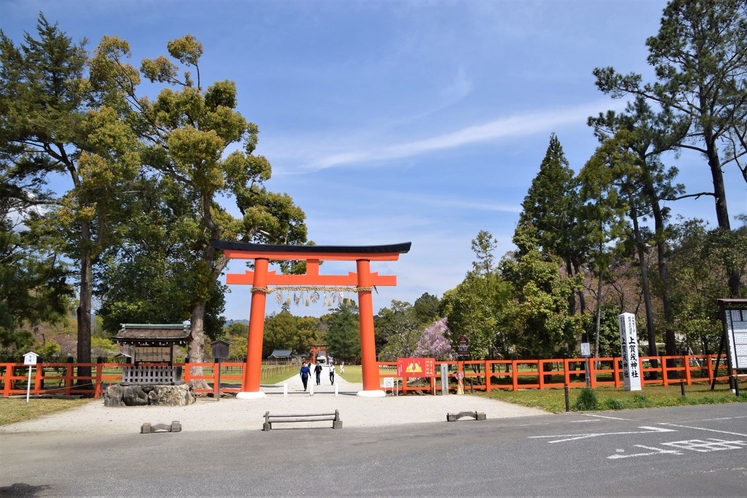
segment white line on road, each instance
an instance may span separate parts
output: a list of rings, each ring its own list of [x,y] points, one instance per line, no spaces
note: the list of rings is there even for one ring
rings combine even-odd
[[[747,437],[747,434],[728,431],[699,427],[688,426],[676,424],[668,423],[661,423],[661,425],[665,425],[673,427],[683,428],[713,432],[721,433],[726,434]]]
[[[622,459],[626,458],[648,456],[660,454],[667,454],[682,455],[682,452],[675,450],[663,450],[658,448],[641,445],[634,445],[634,446],[652,451],[644,453],[626,454],[619,453],[606,457],[609,459]],[[618,452],[622,452],[625,450],[618,450]]]
[[[630,431],[618,432],[596,433],[572,434],[557,435],[529,436],[530,439],[540,439],[561,438],[549,442],[549,444],[592,438],[605,436],[620,435],[643,434],[670,432],[677,432],[673,429],[666,429],[657,427],[641,426],[638,428],[646,430],[640,431]]]
[[[628,419],[617,417],[606,416],[591,414],[586,414],[586,416],[591,417],[601,418],[605,419],[618,420],[626,420]]]

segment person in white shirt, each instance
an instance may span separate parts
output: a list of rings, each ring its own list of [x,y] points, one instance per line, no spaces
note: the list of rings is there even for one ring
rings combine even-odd
[[[335,371],[335,365],[331,363],[328,365],[329,377],[331,385],[335,384],[334,383]]]

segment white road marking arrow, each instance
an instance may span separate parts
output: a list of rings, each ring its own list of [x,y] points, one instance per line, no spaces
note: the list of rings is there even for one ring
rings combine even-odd
[[[596,433],[571,434],[559,435],[530,436],[529,439],[547,439],[560,438],[548,442],[550,444],[599,437],[617,435],[645,434],[654,433],[677,432],[676,430],[657,427],[644,426],[640,426],[639,429],[645,429],[642,431],[630,431],[618,432]]]

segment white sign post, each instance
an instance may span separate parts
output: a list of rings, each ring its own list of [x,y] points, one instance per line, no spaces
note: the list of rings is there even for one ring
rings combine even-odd
[[[727,334],[728,342],[727,341],[728,352],[731,362],[732,368],[738,370],[743,369],[747,369],[747,310],[743,309],[731,309],[725,311],[726,315]]]
[[[392,395],[396,395],[394,387],[394,378],[390,377],[385,377],[383,380],[383,385],[384,389],[392,389]]]
[[[587,388],[591,387],[590,366],[590,360],[591,352],[590,343],[586,342],[581,342],[581,356],[585,358],[585,374],[586,386]]]
[[[624,383],[624,389],[627,391],[637,391],[642,389],[641,385],[640,362],[638,352],[638,346],[637,331],[635,319],[635,315],[631,313],[624,313],[619,315],[619,328],[621,348]]]
[[[26,402],[29,403],[30,391],[31,378],[33,366],[37,364],[37,359],[38,355],[33,352],[29,352],[24,355],[24,365],[29,366],[28,374],[27,391]]]

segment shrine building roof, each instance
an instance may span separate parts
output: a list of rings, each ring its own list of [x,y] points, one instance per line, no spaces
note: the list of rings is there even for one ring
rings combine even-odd
[[[143,346],[186,345],[192,340],[190,325],[188,324],[121,324],[121,328],[114,339],[121,344],[133,344]]]

